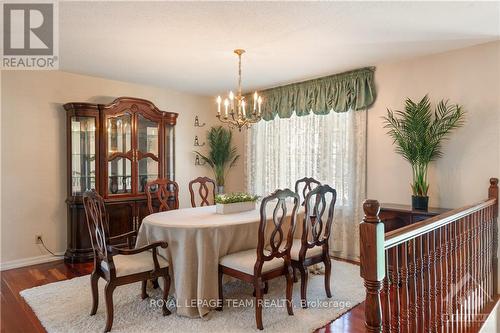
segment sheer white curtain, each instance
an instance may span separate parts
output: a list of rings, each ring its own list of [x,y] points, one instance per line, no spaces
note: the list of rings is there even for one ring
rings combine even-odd
[[[279,188],[294,188],[295,181],[305,176],[314,178],[335,188],[337,192],[336,212],[333,227],[330,248],[333,255],[356,260],[359,256],[359,224],[362,218],[362,202],[366,196],[366,111],[349,111],[342,113],[331,112],[326,115],[316,115],[312,113],[306,116],[298,117],[294,115],[287,119],[276,118],[271,121],[261,121],[252,127],[248,132],[246,167],[247,183],[247,190],[263,197]]]

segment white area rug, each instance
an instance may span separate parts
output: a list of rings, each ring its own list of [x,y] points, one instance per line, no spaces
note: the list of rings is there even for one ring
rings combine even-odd
[[[161,308],[155,305],[154,299],[160,299],[160,290],[148,289],[149,299],[140,300],[140,283],[116,288],[114,294],[114,320],[112,332],[207,332],[211,333],[222,332],[242,332],[257,331],[255,322],[252,293],[253,287],[238,280],[224,285],[224,311],[220,312],[213,311],[205,318],[193,319],[177,316],[172,308],[172,316],[162,317]],[[364,300],[364,289],[362,280],[359,275],[359,266],[333,260],[331,282],[333,298],[327,299],[324,288],[324,275],[309,274],[308,299],[311,303],[308,309],[300,309],[300,282],[294,284],[293,300],[294,304],[294,316],[288,316],[285,305],[285,278],[281,277],[269,282],[269,293],[264,296],[268,306],[263,309],[263,322],[265,332],[311,332],[335,319]],[[49,333],[92,332],[101,332],[105,326],[104,280],[100,279],[99,284],[100,290],[98,310],[96,316],[89,316],[91,305],[90,280],[89,275],[55,283],[25,290],[20,293],[31,307],[43,325]],[[228,299],[234,305],[228,306]]]

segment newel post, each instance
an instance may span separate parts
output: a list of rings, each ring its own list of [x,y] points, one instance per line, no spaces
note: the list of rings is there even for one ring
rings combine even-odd
[[[378,201],[374,200],[364,200],[363,207],[365,216],[363,220],[360,224],[360,274],[364,281],[366,290],[365,311],[365,325],[368,332],[382,332],[382,313],[380,295],[382,287],[382,282],[385,276],[385,262],[384,239],[384,225],[379,218],[380,205]]]
[[[491,199],[493,198],[497,200],[494,209],[493,234],[493,254],[492,258],[493,278],[493,294],[496,295],[498,294],[498,258],[497,254],[498,248],[498,222],[497,220],[498,216],[498,212],[499,202],[498,204],[499,197],[498,178],[490,178],[490,185],[488,193],[488,197]]]

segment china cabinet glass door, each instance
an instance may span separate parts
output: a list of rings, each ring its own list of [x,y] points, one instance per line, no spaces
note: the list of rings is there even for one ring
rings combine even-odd
[[[96,189],[96,118],[91,116],[75,116],[71,118],[71,172],[71,196],[82,195],[86,190]]]
[[[159,176],[159,169],[160,165],[159,161],[160,139],[160,126],[159,122],[154,121],[145,117],[141,114],[137,114],[137,177],[136,182],[139,194],[145,192],[145,184],[150,181],[156,180]]]
[[[109,195],[127,194],[132,192],[132,164],[133,158],[132,135],[132,113],[125,113],[107,119],[107,154],[108,188],[107,190]]]

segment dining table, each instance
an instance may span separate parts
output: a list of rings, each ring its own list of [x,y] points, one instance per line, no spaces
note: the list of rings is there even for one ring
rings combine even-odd
[[[159,255],[165,257],[169,263],[171,280],[170,295],[174,295],[177,315],[189,317],[202,317],[217,307],[218,295],[218,268],[219,258],[229,254],[257,247],[260,213],[258,208],[247,211],[229,214],[217,214],[215,205],[178,209],[155,213],[147,216],[142,221],[137,238],[136,247],[140,247],[156,241],[164,241],[168,242],[168,248],[159,250]],[[286,218],[284,224],[284,231],[288,230],[293,204],[287,203]],[[300,238],[299,222],[303,213],[302,206],[297,212],[296,227],[294,237]],[[272,209],[267,214],[268,224],[272,223]]]

